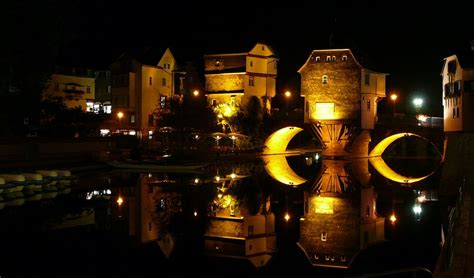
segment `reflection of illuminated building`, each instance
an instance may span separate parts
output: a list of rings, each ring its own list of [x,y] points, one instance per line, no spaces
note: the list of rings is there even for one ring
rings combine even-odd
[[[300,224],[300,239],[298,244],[313,265],[332,267],[338,267],[347,268],[357,253],[362,249],[384,239],[384,218],[377,217],[376,210],[376,195],[373,188],[369,184],[370,174],[368,170],[368,162],[366,159],[361,161],[353,162],[335,160],[323,161],[323,173],[316,181],[312,192],[305,194],[305,214]],[[354,179],[356,180],[360,190],[355,189]],[[351,176],[347,174],[346,168],[350,168]]]
[[[250,215],[245,208],[235,204],[235,199],[229,195],[225,195],[217,200],[220,204],[220,209],[215,211],[215,215],[210,217],[210,225],[205,235],[205,250],[207,255],[240,259],[247,259],[254,265],[258,267],[266,265],[275,251],[276,245],[276,239],[274,227],[274,217],[273,213]]]

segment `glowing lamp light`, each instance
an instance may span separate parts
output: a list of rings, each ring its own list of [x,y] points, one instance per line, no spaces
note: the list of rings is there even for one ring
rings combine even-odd
[[[413,208],[413,212],[416,214],[420,214],[422,211],[420,204],[415,204],[415,206]]]
[[[116,202],[117,202],[118,206],[122,206],[122,205],[124,201],[122,197],[120,196],[119,196]]]
[[[223,195],[220,193],[216,196],[220,199],[221,199]]]
[[[118,112],[117,115],[118,118],[121,119],[123,118],[124,114],[123,112]]]
[[[288,99],[291,95],[291,92],[290,91],[287,91],[286,90],[285,95]]]
[[[284,217],[285,221],[288,222],[290,218],[290,216],[287,212]]]
[[[394,215],[396,214],[392,214],[390,217],[390,220],[393,225],[397,220],[396,216]]]
[[[390,99],[393,101],[397,101],[395,100],[399,97],[395,94],[391,94]]]
[[[229,176],[233,179],[235,179],[237,175],[234,173],[233,173]]]
[[[195,178],[194,181],[195,184],[198,184],[199,183],[199,179],[197,178]]]
[[[193,213],[196,218],[197,216],[197,211],[193,211],[195,212]]]
[[[426,115],[419,114],[419,115],[416,116],[416,117],[419,121],[424,123],[425,122],[426,122],[429,117]]]
[[[335,115],[335,107],[334,103],[316,103],[315,110],[314,118],[319,119],[334,119]]]
[[[424,101],[423,100],[422,98],[415,98],[413,101],[414,106],[416,107],[420,107],[422,106]]]
[[[218,183],[220,180],[220,176],[216,176],[215,178]]]
[[[194,96],[199,96],[199,91],[198,90],[194,90],[193,93]]]

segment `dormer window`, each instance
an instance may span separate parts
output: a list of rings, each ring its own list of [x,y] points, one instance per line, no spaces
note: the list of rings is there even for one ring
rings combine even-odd
[[[347,61],[347,55],[343,55],[342,57],[342,61],[345,62]]]
[[[316,62],[319,62],[320,60],[320,56],[316,56],[315,59]]]
[[[265,46],[262,45],[262,50],[265,50]]]
[[[253,61],[250,61],[250,67],[253,67]]]
[[[332,61],[335,62],[336,60],[336,56],[332,56]]]
[[[326,59],[327,62],[330,62],[331,60],[331,56],[327,56]]]

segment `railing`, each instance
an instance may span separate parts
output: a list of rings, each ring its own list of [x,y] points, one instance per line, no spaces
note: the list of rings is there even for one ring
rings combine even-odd
[[[354,276],[346,276],[349,278],[358,278],[379,277],[433,277],[432,272],[429,270],[425,268],[421,267],[415,267],[413,268],[409,268],[393,270],[376,273],[365,274]]]

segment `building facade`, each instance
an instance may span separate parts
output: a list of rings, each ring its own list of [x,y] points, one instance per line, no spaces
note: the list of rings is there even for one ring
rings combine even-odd
[[[209,105],[215,106],[221,103],[234,104],[238,106],[245,106],[253,96],[258,98],[262,107],[269,113],[271,106],[271,98],[275,96],[278,58],[271,47],[262,43],[257,43],[249,52],[243,53],[217,54],[204,55],[205,85],[205,93],[207,97]]]
[[[461,132],[466,131],[470,132],[474,131],[474,76],[474,42],[470,53],[462,54],[452,55],[444,59],[444,63],[441,74],[442,78],[443,97],[444,129],[445,132]]]
[[[63,101],[67,108],[76,108],[80,107],[84,112],[93,112],[93,105],[95,98],[95,78],[92,72],[89,75],[85,74],[78,74],[74,73],[62,74],[52,74],[43,96],[45,98],[56,97],[60,97]]]
[[[175,90],[175,86],[177,69],[177,62],[170,50],[168,47],[160,57],[155,49],[145,49],[135,53],[125,53],[120,56],[119,59],[110,66],[112,81],[112,111],[113,115],[117,115],[117,121],[116,130],[122,133],[133,134],[140,136],[152,133],[157,128],[157,121],[156,112],[160,109],[167,109],[170,98],[179,95]]]
[[[369,70],[359,63],[350,49],[326,49],[324,50],[313,50],[305,63],[299,70],[301,77],[301,95],[304,99],[304,122],[311,125],[316,134],[331,155],[343,154],[346,146],[355,129],[372,130],[376,121],[378,101],[385,97],[385,80],[386,74]]]

